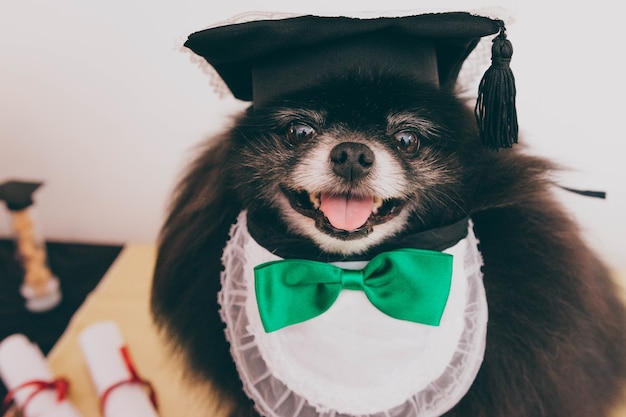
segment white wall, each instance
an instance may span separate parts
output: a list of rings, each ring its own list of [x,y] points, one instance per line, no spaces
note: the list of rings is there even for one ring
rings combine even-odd
[[[351,12],[352,5],[337,6],[337,1],[300,2],[267,0],[263,2],[237,1],[218,6],[208,1],[86,0],[1,0],[0,5],[0,181],[10,178],[45,180],[45,185],[35,194],[39,221],[48,239],[110,243],[154,241],[174,182],[192,154],[194,145],[229,122],[227,116],[243,106],[231,98],[220,98],[210,85],[208,76],[180,48],[188,34],[244,11],[257,10],[328,14]],[[626,269],[626,254],[621,245],[626,229],[622,213],[626,212],[626,199],[623,120],[625,91],[622,22],[611,0],[600,0],[592,4],[571,3],[565,8],[546,2],[528,1],[512,2],[516,22],[508,28],[515,50],[513,65],[518,84],[518,111],[525,143],[529,143],[533,152],[551,156],[576,170],[562,175],[562,184],[574,187],[607,190],[609,199],[603,201],[563,194],[567,206],[579,218],[591,242],[604,253],[611,264]],[[405,10],[421,6],[423,1],[384,1],[387,10]],[[9,235],[9,220],[6,210],[0,210],[0,236]],[[360,1],[359,10],[370,11],[380,9],[381,1]]]

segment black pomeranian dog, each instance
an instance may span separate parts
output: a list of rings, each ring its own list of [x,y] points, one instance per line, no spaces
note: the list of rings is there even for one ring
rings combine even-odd
[[[330,80],[306,91],[291,94],[259,109],[249,108],[227,133],[208,142],[179,185],[161,234],[151,300],[153,315],[175,350],[182,353],[189,375],[211,383],[230,408],[232,417],[258,415],[253,402],[246,396],[226,339],[218,302],[222,252],[240,212],[246,209],[252,235],[268,247],[280,244],[293,256],[334,260],[370,258],[409,235],[447,226],[471,217],[483,260],[483,282],[489,307],[485,357],[470,390],[444,416],[537,417],[606,417],[621,393],[626,373],[626,315],[606,268],[581,239],[577,226],[553,197],[551,173],[556,167],[548,161],[516,149],[490,150],[482,146],[473,112],[453,94],[407,79],[361,74]]]

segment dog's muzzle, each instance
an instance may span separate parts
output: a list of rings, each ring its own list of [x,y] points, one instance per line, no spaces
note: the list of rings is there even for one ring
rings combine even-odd
[[[375,225],[387,222],[398,214],[404,205],[404,201],[396,198],[384,198],[380,196],[367,194],[360,190],[362,182],[367,180],[373,170],[376,158],[374,152],[366,144],[355,142],[342,142],[332,148],[329,154],[329,161],[332,171],[348,191],[340,193],[328,186],[328,191],[314,192],[304,189],[282,188],[283,193],[287,196],[292,208],[302,215],[314,219],[317,229],[326,234],[342,240],[349,240],[358,239],[371,233]]]

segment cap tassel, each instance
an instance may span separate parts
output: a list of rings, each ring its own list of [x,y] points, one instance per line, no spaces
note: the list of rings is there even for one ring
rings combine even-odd
[[[483,145],[492,149],[509,148],[518,141],[518,126],[515,102],[516,93],[515,80],[509,64],[513,53],[512,45],[507,39],[503,24],[499,33],[493,41],[492,50],[492,63],[490,67],[485,73],[479,85],[478,96],[475,110],[475,114],[478,124]]]

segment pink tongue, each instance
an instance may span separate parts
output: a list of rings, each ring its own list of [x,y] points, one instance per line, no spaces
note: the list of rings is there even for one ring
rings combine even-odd
[[[371,213],[373,205],[373,198],[362,198],[348,197],[344,195],[332,195],[324,193],[321,196],[321,203],[320,208],[333,227],[348,231],[352,231],[360,227],[365,224]]]

